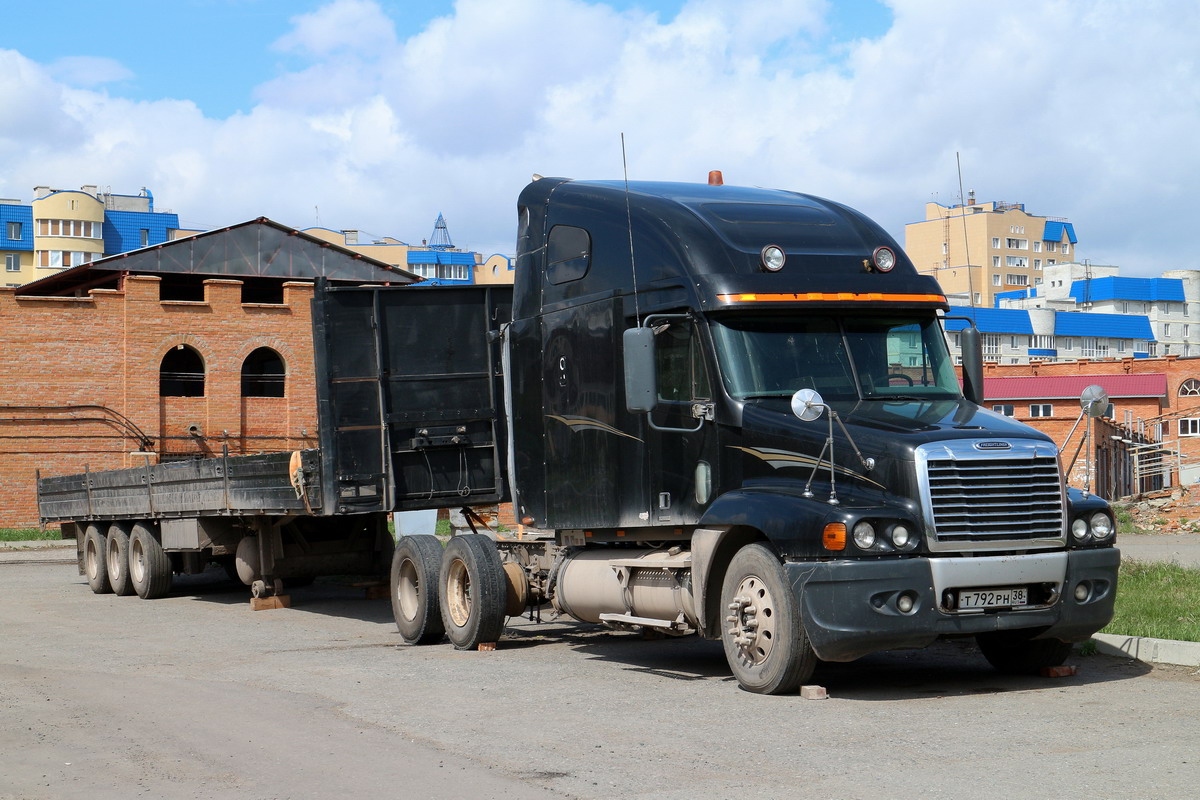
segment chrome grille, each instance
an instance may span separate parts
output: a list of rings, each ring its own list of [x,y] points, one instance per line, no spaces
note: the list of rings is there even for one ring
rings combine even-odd
[[[1057,455],[1052,448],[1035,442],[1013,444],[1013,452],[982,452],[965,449],[971,444],[954,442],[951,446],[928,448],[924,459],[925,473],[922,487],[927,510],[927,521],[931,522],[938,550],[992,548],[1040,540],[1061,540],[1064,529],[1063,499]]]

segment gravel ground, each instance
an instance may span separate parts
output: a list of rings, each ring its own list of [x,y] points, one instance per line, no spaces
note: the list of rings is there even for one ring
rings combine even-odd
[[[1200,775],[1194,744],[1200,734],[1200,674],[1101,656],[1074,657],[1081,674],[1065,679],[1011,678],[993,673],[969,642],[947,642],[924,651],[885,653],[847,665],[822,665],[813,680],[829,688],[830,700],[756,696],[740,691],[728,674],[719,645],[694,639],[651,641],[590,626],[513,622],[495,653],[457,652],[447,645],[414,648],[401,645],[386,601],[366,601],[360,590],[325,581],[294,593],[292,609],[251,613],[244,590],[213,574],[178,580],[171,597],[155,601],[92,595],[73,566],[0,563],[0,798],[147,797],[177,798],[346,796],[650,798],[672,800],[715,798],[837,797],[1008,798],[1063,796],[1192,798]]]

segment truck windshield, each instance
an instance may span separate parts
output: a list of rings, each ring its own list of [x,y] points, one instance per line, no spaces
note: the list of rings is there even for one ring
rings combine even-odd
[[[736,398],[787,396],[802,388],[816,389],[827,400],[879,399],[883,400],[946,399],[962,396],[940,327],[934,317],[869,316],[852,318],[821,316],[756,316],[713,320],[712,330],[723,380],[729,393]]]

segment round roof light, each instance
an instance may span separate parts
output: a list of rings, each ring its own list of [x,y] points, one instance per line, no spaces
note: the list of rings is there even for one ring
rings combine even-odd
[[[786,258],[784,251],[778,245],[766,245],[761,252],[761,261],[762,265],[767,271],[776,272],[783,268]]]
[[[896,257],[894,252],[888,247],[884,246],[880,246],[873,251],[872,258],[872,262],[877,270],[881,272],[890,272],[896,264]]]

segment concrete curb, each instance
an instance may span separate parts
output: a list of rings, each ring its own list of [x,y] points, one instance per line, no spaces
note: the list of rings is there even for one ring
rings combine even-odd
[[[1098,633],[1093,635],[1092,640],[1097,645],[1097,652],[1105,655],[1129,657],[1144,662],[1196,667],[1200,667],[1200,643],[1157,639],[1146,637],[1128,636]]]
[[[0,551],[11,550],[26,550],[59,549],[74,548],[77,542],[73,539],[69,539],[10,541],[0,542]]]

